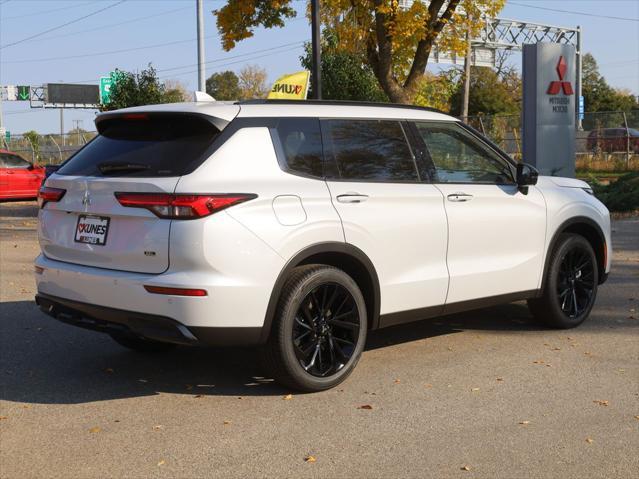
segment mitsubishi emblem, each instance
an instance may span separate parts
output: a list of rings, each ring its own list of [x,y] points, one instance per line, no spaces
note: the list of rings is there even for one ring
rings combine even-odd
[[[82,200],[82,204],[85,206],[87,206],[91,205],[91,200],[90,195],[88,190],[87,189],[84,193]]]

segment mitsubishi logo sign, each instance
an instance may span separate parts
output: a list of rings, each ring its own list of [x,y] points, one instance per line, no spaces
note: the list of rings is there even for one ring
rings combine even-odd
[[[567,67],[566,61],[563,56],[560,56],[557,64],[556,69],[559,80],[557,81],[551,81],[547,91],[548,94],[553,95],[559,94],[561,89],[565,95],[570,95],[574,94],[571,82],[563,80],[566,73]]]

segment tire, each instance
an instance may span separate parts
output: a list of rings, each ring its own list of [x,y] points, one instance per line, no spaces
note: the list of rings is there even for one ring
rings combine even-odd
[[[126,348],[143,353],[157,353],[169,351],[175,348],[178,345],[143,338],[135,335],[120,333],[111,333],[110,336],[115,342]]]
[[[313,392],[329,389],[344,381],[356,366],[364,348],[367,331],[367,315],[364,297],[354,280],[340,269],[325,265],[306,265],[294,269],[282,290],[269,339],[263,351],[264,364],[271,376],[281,385],[303,392]]]
[[[575,234],[562,234],[559,238],[552,254],[546,273],[544,290],[541,297],[528,300],[528,306],[535,319],[553,328],[564,329],[572,328],[581,324],[589,315],[596,299],[598,280],[598,273],[596,256],[590,243],[582,236]]]

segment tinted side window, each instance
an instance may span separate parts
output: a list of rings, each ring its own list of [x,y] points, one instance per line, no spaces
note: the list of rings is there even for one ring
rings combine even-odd
[[[511,171],[505,160],[489,149],[458,125],[448,123],[422,122],[416,122],[417,129],[425,144],[436,171],[436,181],[443,183],[463,183],[504,184],[513,182]]]
[[[285,170],[310,176],[323,177],[323,162],[322,141],[318,118],[284,118],[279,121],[275,130],[281,150],[278,154]]]
[[[27,168],[31,165],[29,162],[16,155],[8,154],[0,154],[0,166],[8,168]]]
[[[385,120],[322,120],[322,132],[324,136],[324,144],[327,161],[336,171],[332,176],[340,179],[360,181],[381,181],[394,182],[417,181],[418,177],[415,163],[400,122]]]

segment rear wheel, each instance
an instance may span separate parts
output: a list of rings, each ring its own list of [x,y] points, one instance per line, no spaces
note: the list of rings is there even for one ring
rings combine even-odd
[[[138,352],[149,353],[158,353],[168,351],[173,349],[177,346],[175,344],[162,342],[143,338],[135,335],[123,333],[111,333],[110,335],[114,341],[124,347]]]
[[[574,234],[563,234],[559,239],[552,255],[546,275],[544,292],[542,297],[528,300],[528,305],[535,318],[551,327],[564,329],[578,326],[588,317],[595,301],[598,282],[598,273],[596,257],[591,245],[584,237]]]
[[[353,279],[344,272],[332,266],[318,265],[307,265],[295,269],[284,286],[269,339],[264,352],[265,362],[270,374],[281,384],[299,390],[309,392],[328,389],[342,382],[354,369],[364,348],[367,329],[367,318],[365,302],[362,293]]]

